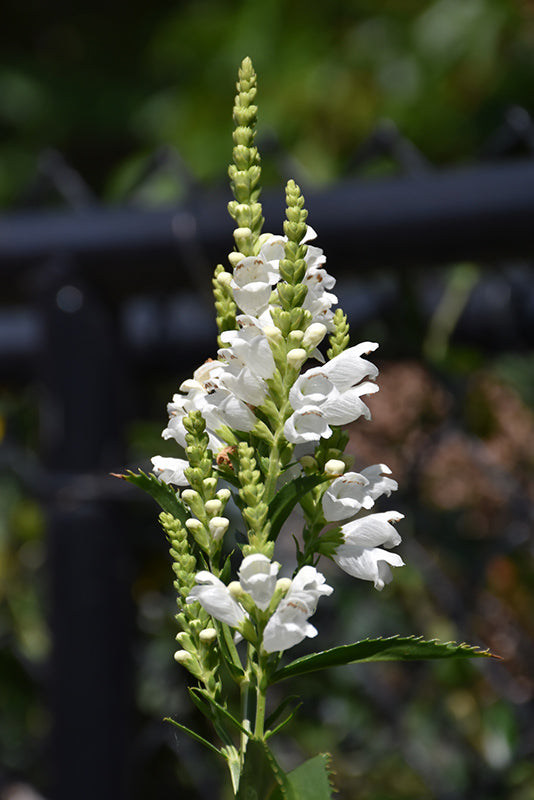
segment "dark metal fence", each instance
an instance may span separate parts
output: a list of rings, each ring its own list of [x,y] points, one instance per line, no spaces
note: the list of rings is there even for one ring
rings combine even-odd
[[[132,622],[128,599],[131,573],[122,504],[123,487],[102,476],[124,467],[123,428],[144,364],[169,359],[168,372],[186,372],[214,347],[213,323],[206,305],[212,268],[230,250],[232,226],[224,208],[229,198],[221,191],[204,195],[194,190],[185,205],[155,210],[98,206],[81,180],[58,156],[48,154],[40,171],[63,197],[69,208],[12,211],[0,217],[0,271],[2,278],[0,374],[5,382],[39,385],[41,466],[37,473],[6,448],[5,460],[46,504],[49,523],[50,594],[53,649],[50,673],[54,734],[51,755],[54,779],[53,800],[124,800],[132,794],[126,777],[131,763],[129,642]],[[305,192],[310,220],[345,292],[353,321],[358,321],[357,305],[351,305],[350,280],[382,270],[405,271],[408,277],[456,260],[483,262],[491,267],[479,290],[504,279],[511,292],[503,327],[512,325],[519,349],[534,343],[534,277],[525,262],[534,253],[534,159],[523,157],[441,171],[430,167],[404,140],[386,128],[363,148],[355,163],[386,149],[406,171],[394,177],[349,181],[321,190]],[[280,231],[283,214],[282,191],[266,191],[263,198],[267,230]],[[522,138],[510,123],[497,135],[493,149],[508,135],[508,150]],[[491,307],[474,303],[470,311],[487,320]],[[160,316],[171,294],[179,315]],[[502,262],[523,265],[502,277]]]

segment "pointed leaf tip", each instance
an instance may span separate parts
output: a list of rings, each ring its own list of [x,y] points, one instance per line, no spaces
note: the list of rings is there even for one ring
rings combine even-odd
[[[348,645],[344,645],[300,658],[276,671],[270,681],[274,683],[292,677],[331,667],[361,662],[382,661],[402,661],[481,657],[496,657],[487,650],[483,650],[476,646],[451,642],[441,642],[437,640],[424,640],[422,636],[411,636],[405,637],[394,636],[386,638],[367,639]]]

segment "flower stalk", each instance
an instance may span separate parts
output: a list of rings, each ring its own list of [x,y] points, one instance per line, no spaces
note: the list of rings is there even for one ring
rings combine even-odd
[[[234,108],[233,161],[228,170],[234,199],[227,208],[236,225],[228,272],[219,264],[213,280],[219,347],[216,357],[199,366],[168,403],[169,420],[161,435],[182,447],[187,459],[153,456],[154,476],[131,476],[165,508],[159,519],[170,544],[179,612],[176,661],[193,675],[192,698],[213,724],[219,743],[217,747],[190,732],[226,760],[236,798],[271,798],[273,785],[278,787],[276,797],[308,800],[280,768],[266,742],[272,731],[265,732],[269,686],[284,677],[327,666],[377,658],[386,650],[401,657],[436,657],[435,643],[400,641],[400,645],[370,640],[312,655],[281,666],[287,651],[319,633],[311,622],[320,601],[334,592],[317,566],[327,558],[351,576],[371,583],[380,591],[393,579],[392,569],[404,565],[395,548],[402,542],[395,526],[404,516],[395,510],[375,511],[374,506],[398,488],[386,464],[355,466],[345,451],[348,437],[342,426],[372,417],[364,399],[378,390],[376,366],[367,358],[379,345],[368,341],[350,346],[347,316],[336,306],[335,280],[326,270],[324,252],[313,243],[317,233],[308,225],[304,197],[293,180],[286,185],[286,217],[281,235],[262,233],[263,219],[260,201],[260,159],[255,143],[257,78],[249,58],[240,66]],[[284,565],[275,560],[278,538],[295,541],[295,559]],[[236,710],[228,684],[236,685],[240,705]],[[312,798],[329,800],[329,787]],[[268,715],[275,719],[285,705]]]

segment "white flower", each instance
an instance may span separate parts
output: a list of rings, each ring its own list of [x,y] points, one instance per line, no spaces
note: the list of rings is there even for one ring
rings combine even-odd
[[[201,570],[196,576],[197,585],[192,588],[190,593],[186,600],[187,604],[198,601],[209,614],[216,619],[233,627],[237,627],[245,620],[246,614],[243,608],[234,598],[225,584],[210,572]]]
[[[278,270],[278,265],[264,258],[261,253],[256,256],[243,257],[234,267],[233,276],[230,284],[233,290],[235,301],[245,314],[258,316],[267,309],[273,285],[277,283],[280,278]]]
[[[326,521],[336,521],[346,519],[356,514],[363,508],[368,509],[372,508],[376,499],[383,494],[390,495],[398,486],[397,482],[392,479],[382,475],[381,473],[392,474],[387,465],[379,464],[364,469],[361,473],[347,472],[335,480],[325,492],[322,499],[322,507]]]
[[[297,593],[301,595],[306,594],[309,607],[313,609],[312,613],[314,613],[319,599],[322,595],[328,596],[333,593],[333,588],[328,585],[324,576],[313,567],[308,565],[301,568],[293,580],[288,595],[293,596]]]
[[[264,401],[266,391],[265,380],[272,376],[275,366],[269,342],[257,320],[253,317],[246,315],[239,315],[237,319],[239,330],[226,331],[221,334],[221,339],[229,344],[229,348],[221,348],[218,352],[218,356],[224,363],[224,368],[221,374],[221,384],[243,401],[255,405],[259,405]]]
[[[307,637],[312,638],[318,634],[316,628],[308,622],[308,618],[315,612],[320,595],[330,595],[334,589],[326,584],[324,576],[311,566],[302,567],[293,580],[287,594],[281,601],[265,627],[263,637],[263,647],[266,652],[276,652],[284,650],[297,644]]]
[[[189,467],[188,461],[178,458],[163,457],[158,455],[151,458],[155,475],[162,481],[169,484],[173,484],[179,486],[188,486],[189,482],[184,474],[184,470]]]
[[[180,390],[188,393],[185,395],[176,394],[168,405],[169,423],[162,433],[164,439],[174,438],[182,447],[186,447],[186,432],[183,422],[184,416],[195,410],[199,410],[206,423],[206,432],[209,438],[208,448],[217,453],[224,445],[215,432],[225,424],[236,430],[250,431],[256,422],[254,414],[244,401],[240,399],[224,386],[223,380],[225,365],[219,361],[209,360],[196,369],[192,379],[188,379],[181,384]]]
[[[271,600],[276,586],[277,576],[280,566],[278,563],[271,563],[269,559],[264,555],[260,554],[252,554],[244,558],[239,571],[239,579],[242,589],[251,596],[255,604],[259,609],[263,610],[267,609]]]
[[[397,567],[405,565],[402,559],[398,554],[382,549],[380,545],[390,548],[395,546],[401,542],[401,538],[395,529],[390,523],[402,519],[403,515],[393,511],[368,515],[364,517],[344,524],[341,528],[343,534],[344,542],[338,548],[333,558],[340,568],[352,576],[364,580],[373,581],[375,589],[382,590],[385,584],[391,582],[392,576],[389,566]]]
[[[360,382],[367,377],[375,378],[378,373],[377,367],[361,357],[362,353],[367,353],[379,347],[376,343],[364,342],[343,352],[324,365],[309,369],[297,378],[290,391],[289,398],[293,413],[286,422],[284,432],[289,442],[296,443],[327,438],[332,434],[329,425],[342,425],[353,421],[362,416],[370,420],[370,411],[360,397],[378,391],[378,385],[369,381]],[[316,420],[303,420],[302,416],[309,416],[314,411]]]
[[[286,439],[290,442],[295,444],[316,441],[322,438],[328,438],[332,435],[332,431],[328,424],[326,419],[320,408],[313,405],[307,405],[294,412],[286,421],[284,427],[284,434]]]
[[[317,635],[317,629],[307,621],[311,614],[307,605],[299,597],[295,597],[291,600],[283,599],[265,627],[263,638],[263,648],[267,653],[283,651],[299,643],[306,637],[312,638]]]

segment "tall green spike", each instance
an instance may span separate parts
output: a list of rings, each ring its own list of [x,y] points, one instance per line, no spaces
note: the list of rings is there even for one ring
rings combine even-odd
[[[261,170],[259,153],[254,144],[257,120],[257,107],[254,102],[257,91],[256,75],[250,58],[246,57],[242,62],[238,74],[237,91],[233,111],[234,130],[233,135],[233,162],[229,167],[230,186],[235,199],[228,204],[228,211],[238,226],[233,233],[237,251],[246,256],[254,255],[263,224],[262,208],[259,202]]]

